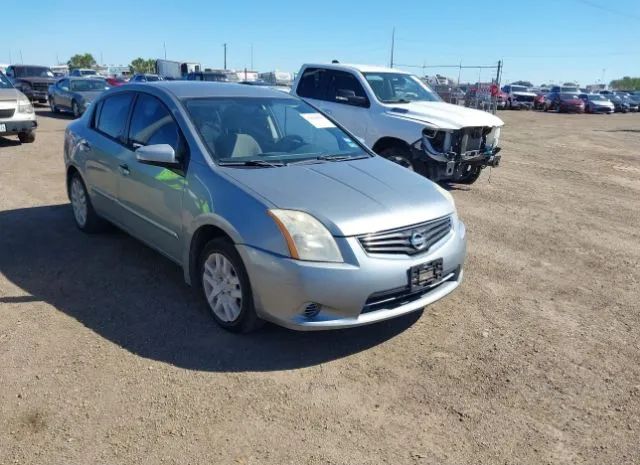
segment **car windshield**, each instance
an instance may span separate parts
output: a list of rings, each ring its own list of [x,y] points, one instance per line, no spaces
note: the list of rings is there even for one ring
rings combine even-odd
[[[53,72],[46,67],[26,66],[16,67],[14,69],[16,77],[38,77],[53,78],[54,76]]]
[[[161,80],[159,76],[153,75],[148,75],[144,76],[144,80],[145,78],[147,82],[154,82],[159,81]]]
[[[561,87],[560,91],[563,93],[578,93],[579,91],[580,90],[576,87]]]
[[[220,165],[237,165],[277,166],[290,163],[333,161],[338,161],[370,156],[356,141],[311,106],[297,99],[285,98],[229,98],[218,97],[185,100],[185,106],[193,122],[212,157]]]
[[[75,92],[98,91],[109,89],[108,84],[104,81],[100,79],[75,79],[70,81],[70,90]]]
[[[13,86],[9,80],[4,74],[0,73],[0,89],[4,89],[13,88]]]
[[[442,101],[438,94],[421,81],[415,76],[399,73],[375,72],[363,73],[367,81],[378,99],[384,103],[409,103],[415,101]]]
[[[217,73],[206,73],[202,75],[202,77],[204,81],[215,82],[219,82],[228,81],[227,77],[225,74]]]
[[[512,92],[527,92],[528,90],[525,86],[513,85],[510,87],[512,88]]]
[[[94,70],[81,70],[80,73],[82,75],[97,75],[97,72]]]
[[[561,93],[560,96],[561,98],[566,100],[579,99],[578,95],[573,93]]]
[[[588,95],[588,99],[590,100],[597,101],[603,101],[607,99],[601,95],[595,94],[593,95]]]

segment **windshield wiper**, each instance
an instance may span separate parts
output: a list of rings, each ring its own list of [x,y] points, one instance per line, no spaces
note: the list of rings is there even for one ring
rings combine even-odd
[[[393,104],[402,103],[402,104],[407,103],[411,103],[411,101],[410,100],[402,99],[399,99],[395,100],[386,100],[382,102],[389,104]]]
[[[265,160],[247,160],[245,161],[220,161],[217,163],[221,166],[246,166],[267,167],[281,167],[285,164],[281,162],[272,162]]]
[[[339,154],[335,154],[331,155],[323,155],[319,156],[316,158],[317,160],[334,161],[338,161],[355,160],[360,159],[369,158],[369,155],[364,155],[352,156]]]

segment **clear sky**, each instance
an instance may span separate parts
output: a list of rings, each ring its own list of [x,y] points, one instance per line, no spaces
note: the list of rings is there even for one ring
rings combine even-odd
[[[536,83],[576,80],[584,85],[627,75],[640,76],[640,0],[552,0],[522,1],[468,0],[403,0],[393,1],[305,0],[245,1],[187,0],[176,1],[150,0],[30,0],[28,10],[19,2],[8,2],[2,9],[3,38],[0,42],[0,63],[20,62],[21,53],[24,63],[53,65],[58,60],[64,63],[72,54],[89,52],[106,64],[127,64],[136,57],[159,58],[164,56],[164,41],[168,59],[199,62],[208,67],[221,68],[223,63],[223,43],[228,42],[228,68],[250,67],[252,44],[254,68],[261,71],[278,70],[296,71],[303,62],[325,62],[335,59],[345,62],[389,65],[391,30],[396,27],[395,62],[402,65],[436,65],[447,64],[490,65],[503,58],[505,65],[503,82],[524,79]],[[486,80],[490,71],[462,70],[462,81]],[[427,74],[441,73],[457,78],[458,69],[426,69]],[[412,69],[418,74],[424,74],[422,69]]]

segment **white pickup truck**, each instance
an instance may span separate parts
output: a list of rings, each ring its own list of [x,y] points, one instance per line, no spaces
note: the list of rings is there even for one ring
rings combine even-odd
[[[408,168],[420,173],[434,181],[446,181],[470,184],[476,181],[485,166],[498,166],[500,159],[498,141],[503,121],[489,113],[446,103],[433,91],[417,77],[399,70],[381,67],[333,63],[329,64],[304,64],[294,83],[291,93],[300,97],[339,123],[379,154]]]

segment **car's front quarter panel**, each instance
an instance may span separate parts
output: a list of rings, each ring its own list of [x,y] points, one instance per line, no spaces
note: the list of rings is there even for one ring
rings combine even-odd
[[[271,206],[269,202],[241,187],[223,173],[224,168],[212,168],[209,164],[193,161],[189,166],[183,199],[183,264],[186,280],[190,281],[189,275],[192,264],[191,247],[195,233],[202,227],[213,226],[225,232],[236,245],[243,245],[262,250],[269,254],[288,257],[289,253],[285,240],[273,219],[267,213]]]

